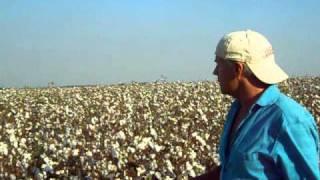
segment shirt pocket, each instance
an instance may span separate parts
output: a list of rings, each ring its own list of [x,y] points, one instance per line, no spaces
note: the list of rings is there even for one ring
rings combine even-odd
[[[241,163],[242,161],[243,166],[247,169],[251,171],[260,172],[264,170],[263,162],[260,161],[263,159],[260,153],[256,152],[253,153],[240,153],[239,158],[238,158]]]

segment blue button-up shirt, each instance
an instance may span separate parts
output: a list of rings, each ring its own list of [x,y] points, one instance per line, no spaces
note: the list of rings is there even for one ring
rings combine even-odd
[[[232,124],[240,107],[239,101],[235,100],[227,116],[220,142],[220,148],[219,152],[221,163],[221,172],[220,176],[222,180],[239,179],[320,179],[319,166],[319,137],[316,124],[312,116],[306,109],[290,98],[281,93],[276,85],[270,85],[263,93],[256,102],[251,107],[248,114],[240,123],[232,141],[228,147]]]

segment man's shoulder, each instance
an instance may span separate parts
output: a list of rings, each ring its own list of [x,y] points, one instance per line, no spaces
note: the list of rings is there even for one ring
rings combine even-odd
[[[287,119],[288,120],[302,120],[308,118],[308,119],[311,118],[312,120],[312,116],[308,110],[304,106],[300,104],[296,101],[290,97],[287,96],[281,93],[279,97],[275,102],[274,104],[277,110],[278,109],[281,113],[283,118]]]

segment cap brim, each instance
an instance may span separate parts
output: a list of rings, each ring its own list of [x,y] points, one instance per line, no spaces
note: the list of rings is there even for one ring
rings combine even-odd
[[[288,75],[277,65],[273,59],[267,59],[262,63],[247,63],[248,66],[255,76],[261,81],[267,84],[275,84],[283,81],[287,79],[288,77]]]

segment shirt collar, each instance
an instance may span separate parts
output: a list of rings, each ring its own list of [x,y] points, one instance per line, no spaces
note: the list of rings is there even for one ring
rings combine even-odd
[[[258,104],[260,106],[265,106],[270,105],[276,102],[277,98],[278,99],[280,95],[280,90],[279,90],[277,85],[270,85],[262,94],[258,99],[255,104]]]
[[[250,109],[250,112],[252,108],[256,106],[254,105],[259,105],[260,107],[270,105],[274,103],[279,98],[280,94],[280,90],[279,90],[277,85],[270,85],[269,87],[264,90],[264,91],[258,99],[253,105]],[[236,112],[239,107],[240,109],[240,105],[241,107],[239,100],[236,99],[233,103],[231,107],[231,109],[232,109]]]

